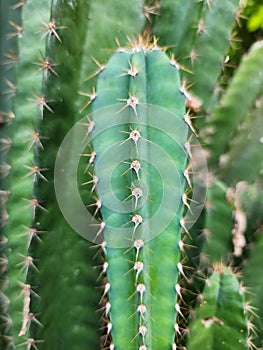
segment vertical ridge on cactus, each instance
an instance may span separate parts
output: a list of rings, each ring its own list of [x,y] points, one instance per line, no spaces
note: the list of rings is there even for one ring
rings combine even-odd
[[[204,266],[211,266],[214,262],[220,261],[225,263],[229,262],[231,248],[230,247],[232,238],[231,233],[233,226],[233,205],[227,197],[227,188],[225,184],[215,180],[208,188],[207,195],[206,214],[203,232],[205,241],[202,250]]]

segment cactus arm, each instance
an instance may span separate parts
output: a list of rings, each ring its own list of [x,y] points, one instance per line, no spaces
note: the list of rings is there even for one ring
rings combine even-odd
[[[188,54],[195,38],[197,24],[201,14],[203,5],[201,1],[198,2],[189,0],[183,1],[165,0],[161,2],[160,15],[155,17],[154,26],[154,33],[160,40],[160,44],[164,46],[172,46],[172,51],[176,57],[181,58],[182,55]]]
[[[189,84],[193,83],[194,84],[191,90],[198,98],[202,100],[202,109],[205,110],[213,103],[213,95],[217,80],[221,72],[224,58],[227,53],[231,38],[231,33],[235,16],[238,6],[239,0],[222,0],[211,1],[211,7],[204,11],[204,18],[201,18],[197,28],[196,37],[191,50],[195,57],[192,67],[193,75],[188,76]],[[191,53],[189,55],[191,59]]]
[[[160,44],[169,46],[174,45],[171,50],[182,65],[182,76],[191,87],[191,91],[201,102],[204,111],[213,105],[214,101],[214,89],[222,68],[224,57],[226,55],[231,39],[231,33],[236,12],[239,4],[239,0],[224,1],[216,0],[205,4],[201,1],[176,1],[176,2],[168,0],[161,3],[161,15],[155,19],[154,33],[160,36]],[[175,29],[171,31],[171,23],[175,25]],[[183,67],[188,67],[185,72]]]
[[[237,126],[244,118],[247,114],[248,110],[252,107],[261,91],[263,82],[262,77],[262,63],[263,45],[261,41],[254,44],[247,55],[243,58],[229,87],[226,93],[221,100],[220,104],[214,109],[209,125],[214,128],[214,132],[209,143],[209,148],[211,151],[211,155],[210,160],[211,164],[216,164],[220,154],[226,152],[228,146],[229,138],[225,136],[234,134]],[[244,89],[240,88],[244,85]],[[235,102],[239,100],[239,104]]]
[[[247,322],[248,316],[246,311],[245,297],[238,280],[230,268],[217,264],[213,273],[207,280],[202,296],[202,302],[196,309],[194,318],[191,320],[187,346],[188,350],[208,349],[215,350],[225,348],[233,350],[248,350],[248,333]]]
[[[35,154],[42,168],[48,168],[46,175],[48,181],[43,181],[38,183],[35,190],[36,195],[42,200],[47,211],[37,211],[34,225],[38,223],[39,229],[46,232],[41,236],[43,244],[36,242],[31,248],[37,260],[39,272],[29,275],[30,284],[39,286],[38,291],[39,299],[33,300],[32,305],[40,315],[39,319],[43,327],[38,327],[32,324],[31,333],[35,339],[46,340],[38,345],[38,349],[57,349],[61,347],[64,349],[81,348],[89,346],[94,349],[99,349],[99,316],[97,312],[99,297],[95,287],[98,270],[92,269],[94,252],[90,249],[90,245],[68,227],[56,201],[53,177],[55,160],[61,143],[68,131],[75,124],[75,117],[78,112],[78,92],[84,48],[87,32],[87,18],[89,11],[89,1],[52,1],[51,8],[51,17],[44,18],[47,23],[52,23],[54,30],[46,33],[46,50],[45,55],[53,65],[54,72],[43,75],[43,82],[41,94],[46,98],[49,108],[45,108],[43,112],[43,119],[38,120],[38,127],[44,138],[42,142],[44,151]],[[65,172],[71,165],[70,160],[65,166]],[[70,198],[66,198],[68,205],[71,205]]]
[[[36,75],[32,86],[31,79],[39,67],[35,66],[32,62],[37,62],[40,50],[43,50],[44,42],[40,40],[36,40],[37,32],[41,26],[41,11],[48,10],[48,1],[46,0],[36,9],[29,0],[27,4],[22,10],[22,22],[16,23],[24,30],[19,37],[19,60],[17,68],[17,78],[18,92],[15,100],[16,106],[15,111],[16,117],[10,128],[10,133],[13,140],[13,146],[10,153],[10,158],[14,166],[10,175],[9,183],[10,185],[10,198],[7,204],[10,215],[10,219],[7,227],[8,237],[8,246],[6,251],[9,263],[8,277],[9,281],[8,288],[6,292],[10,300],[9,314],[12,321],[12,336],[13,346],[27,342],[29,321],[28,316],[28,303],[32,295],[26,285],[28,272],[36,271],[35,260],[31,261],[32,256],[28,253],[28,246],[31,238],[34,239],[31,235],[32,221],[36,207],[33,201],[34,197],[33,189],[34,185],[34,174],[29,167],[34,167],[33,140],[32,135],[34,131],[33,126],[37,117],[35,112],[37,101],[29,102],[28,99],[35,98],[34,93],[34,88],[39,91],[41,87],[41,75]],[[19,28],[14,23],[10,29],[10,35],[13,36]],[[21,11],[21,8],[11,10],[14,11]]]
[[[263,109],[262,106],[263,100],[259,99],[256,103],[256,105],[250,112],[248,117],[241,125],[240,130],[232,140],[229,145],[230,149],[226,156],[226,161],[220,166],[219,177],[223,177],[227,183],[232,184],[245,179],[252,184],[256,179],[260,178],[260,172],[263,166],[262,157],[262,126],[263,128],[262,113]]]
[[[181,213],[180,208],[174,215],[172,223],[157,237],[150,242],[136,255],[133,250],[128,253],[124,250],[108,247],[106,257],[108,264],[108,282],[110,283],[109,298],[111,304],[110,321],[112,325],[112,340],[116,348],[123,349],[133,345],[144,346],[155,348],[169,349],[172,345],[174,336],[174,328],[176,314],[175,309],[176,299],[175,286],[178,276],[177,264],[179,260],[180,253],[178,245],[180,238],[180,229],[179,220]],[[139,52],[131,53],[126,50],[116,53],[110,60],[104,71],[99,76],[97,91],[97,96],[93,103],[93,110],[113,104],[120,98],[126,100],[130,97],[138,97],[139,103],[135,109],[128,110],[128,124],[135,125],[142,123],[142,135],[147,140],[138,144],[138,156],[148,160],[144,166],[145,173],[140,174],[142,183],[147,181],[151,200],[131,215],[139,214],[143,217],[152,216],[156,209],[156,203],[159,203],[161,194],[158,188],[160,179],[147,163],[154,159],[154,154],[147,142],[152,142],[164,147],[166,152],[171,154],[174,146],[176,156],[172,157],[180,172],[184,169],[186,160],[184,151],[170,143],[157,131],[148,126],[151,111],[146,103],[164,106],[169,110],[177,113],[182,120],[184,113],[184,99],[179,90],[180,84],[177,69],[170,64],[169,59],[157,48],[143,52],[139,41],[136,45]],[[129,221],[129,215],[126,219],[120,214],[112,214],[102,205],[101,213],[106,226],[104,237],[105,241],[110,241],[110,224],[119,225]],[[110,148],[109,139],[115,144],[118,136],[121,143],[127,136],[119,137],[115,127],[111,137],[110,130],[104,139],[99,136],[93,140],[93,146],[99,159],[106,146]],[[145,315],[139,315],[137,310],[140,301],[136,293],[136,289],[140,283],[147,289],[141,300],[147,311]],[[121,177],[116,177],[112,182],[114,187],[123,188],[122,198],[127,197],[126,185],[131,179],[125,180]],[[106,197],[102,189],[103,175],[95,165],[95,173],[99,177],[98,190],[98,196],[103,204]],[[149,231],[154,232],[155,227],[149,223],[142,226],[141,233],[143,237],[149,237]],[[122,76],[122,72],[130,66],[138,68],[139,72],[135,77],[126,75]],[[139,261],[143,262],[144,266],[141,274],[136,275],[133,271],[133,264]],[[178,196],[174,201],[180,203],[184,182],[181,177],[181,183],[176,190]],[[129,132],[129,125],[123,124],[118,130]],[[160,85],[160,72],[167,78]],[[140,325],[147,328],[146,334],[142,335]],[[99,122],[95,112],[93,117],[95,124]],[[130,145],[132,154],[134,154],[134,145]],[[159,318],[158,326],[152,321]],[[186,138],[186,126],[182,138]],[[148,176],[147,172],[151,172],[150,181]],[[159,315],[161,309],[163,317]],[[158,95],[162,93],[163,99]]]

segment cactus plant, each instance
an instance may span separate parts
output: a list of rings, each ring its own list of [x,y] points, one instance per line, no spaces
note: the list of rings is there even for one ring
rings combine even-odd
[[[107,248],[106,255],[108,281],[106,287],[110,286],[109,297],[111,308],[109,316],[112,332],[113,343],[116,348],[123,349],[133,345],[140,348],[145,347],[169,349],[173,343],[176,314],[174,308],[179,308],[175,287],[177,283],[180,254],[179,246],[180,238],[180,220],[182,216],[182,205],[180,204],[184,189],[183,173],[186,165],[186,151],[182,150],[187,139],[187,124],[181,126],[178,117],[182,122],[185,114],[183,96],[180,90],[180,83],[177,70],[155,43],[148,43],[148,39],[140,40],[131,44],[131,50],[120,49],[111,59],[99,77],[96,98],[93,103],[94,110],[113,105],[119,100],[124,102],[115,109],[116,117],[108,115],[104,123],[94,114],[95,132],[98,125],[102,129],[107,126],[109,131],[101,136],[95,137],[93,143],[96,154],[94,170],[98,180],[97,190],[99,199],[102,204],[100,210],[105,227],[103,231]],[[103,177],[114,169],[114,162],[103,162],[97,167],[97,163],[107,148],[113,151],[116,144],[118,145],[114,156],[123,152],[128,157],[126,168],[121,167],[112,177],[112,187],[119,199],[125,201],[132,196],[132,202],[127,214],[115,212],[107,208],[107,203],[113,203],[108,197],[108,190],[104,183]],[[153,167],[156,163],[158,172],[165,171],[168,160],[163,151],[172,159],[171,168],[175,165],[178,172],[178,179],[168,179],[169,175],[163,172],[162,176],[167,176],[167,188],[162,189],[159,175]],[[160,110],[154,111],[151,105],[164,107],[176,116],[171,115],[166,119],[175,125],[168,128],[174,133],[169,132],[170,142],[166,131],[158,132],[159,121],[155,122],[157,118],[165,120],[165,111]],[[130,221],[132,226],[128,237],[132,242],[125,241],[126,235],[116,233],[117,229]],[[154,220],[157,211],[162,212],[168,222],[161,226]],[[109,128],[108,118],[116,122],[120,118],[121,124],[116,127]],[[120,241],[120,245],[130,245],[132,249],[117,249],[115,242]],[[174,203],[174,212],[169,219],[169,203]],[[139,288],[145,289],[138,295]],[[158,324],[152,321],[159,318]],[[167,193],[172,194],[170,199]],[[118,308],[122,309],[121,315]],[[138,167],[134,167],[135,161]],[[162,290],[164,283],[166,288]],[[147,189],[148,195],[144,194]]]
[[[242,18],[244,2],[214,0],[192,1],[170,0],[125,2],[121,1],[55,0],[38,3],[31,0],[0,0],[1,8],[0,84],[1,223],[0,348],[6,350],[18,348],[33,349],[147,349],[214,348],[245,349],[262,346],[262,315],[260,301],[261,282],[257,277],[261,251],[262,200],[257,194],[262,188],[262,115],[262,43],[246,30],[247,20]],[[253,43],[248,52],[245,44],[230,47],[236,32]],[[255,310],[248,306],[249,298],[258,310],[257,330],[247,312]],[[77,211],[76,192],[84,203],[84,215]],[[256,293],[256,297],[244,296],[243,282]],[[239,63],[239,67],[230,71],[224,67],[232,59]],[[209,182],[201,166],[207,155]],[[84,239],[75,233],[75,224],[82,225]],[[199,143],[192,123],[196,117],[199,128]],[[233,29],[235,17],[242,28]],[[204,192],[207,185],[207,201],[203,203]],[[230,267],[245,273],[235,275]],[[71,141],[65,148],[65,140]]]
[[[244,291],[230,268],[226,268],[221,264],[215,264],[213,273],[206,281],[206,285],[202,294],[200,306],[196,308],[196,313],[190,325],[188,349],[220,349],[224,348],[231,349],[247,349],[249,345],[248,326],[249,328],[249,316],[243,317],[248,314]]]

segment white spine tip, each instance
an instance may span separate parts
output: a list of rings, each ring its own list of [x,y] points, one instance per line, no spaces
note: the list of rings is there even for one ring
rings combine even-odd
[[[136,290],[140,295],[140,301],[142,304],[143,294],[145,293],[146,289],[145,285],[141,283],[137,285]]]
[[[133,140],[136,145],[139,140],[141,136],[139,131],[135,129],[136,130],[132,130],[130,133],[129,138]]]
[[[181,239],[178,243],[179,248],[181,252],[184,252],[184,243]]]
[[[137,311],[140,315],[143,319],[144,317],[144,316],[147,310],[146,306],[144,304],[140,304],[137,309]]]
[[[134,241],[134,246],[136,249],[140,249],[144,246],[144,242],[140,239],[138,239]]]
[[[183,218],[180,220],[180,224],[183,230],[189,235],[190,235],[188,230],[186,226],[186,222]]]
[[[104,272],[105,274],[108,268],[108,264],[109,266],[108,262],[104,262],[102,270],[103,274]]]
[[[137,214],[136,214],[132,217],[132,221],[134,224],[134,233],[135,231],[140,224],[142,223],[142,219],[141,215]],[[136,197],[135,198],[136,200]]]
[[[136,250],[136,260],[137,260],[139,255],[140,249],[142,249],[144,245],[144,242],[140,239],[138,239],[134,241],[134,247]]]
[[[107,245],[106,241],[103,241],[100,246],[101,246],[101,248],[104,254],[106,255],[107,253],[106,247]]]
[[[109,335],[112,329],[112,324],[110,321],[107,325],[107,335]]]
[[[139,328],[139,334],[141,334],[143,338],[144,338],[147,332],[147,327],[143,325],[142,324]]]
[[[133,268],[136,272],[136,285],[138,280],[140,273],[142,273],[144,268],[144,266],[143,262],[138,261],[136,262],[135,263]]]
[[[110,283],[106,283],[104,287],[104,292],[103,296],[105,296],[109,291],[111,286]]]
[[[135,199],[135,209],[136,209],[138,204],[138,200],[143,196],[143,192],[141,188],[137,187],[136,187],[132,189],[132,195]]]
[[[182,297],[181,288],[179,284],[176,284],[175,287],[175,289],[177,293],[180,297],[181,299]]]
[[[183,173],[189,187],[190,188],[192,188],[192,186],[189,173],[188,169],[187,169],[183,172],[185,173]]]
[[[187,141],[184,145],[186,151],[189,157],[192,158],[191,146],[189,142]]]
[[[186,194],[184,193],[182,196],[182,201],[185,206],[186,206],[189,211],[191,211],[190,206],[188,202],[188,198]]]
[[[111,309],[111,305],[110,302],[107,302],[105,305],[105,315],[107,318]]]
[[[175,323],[174,328],[175,332],[179,334],[180,336],[181,334],[180,329],[178,323]]]
[[[139,170],[141,169],[141,165],[139,161],[137,160],[133,160],[130,166],[131,170],[132,168],[136,173],[136,174],[139,179]]]
[[[177,266],[179,273],[183,276],[184,276],[185,279],[186,277],[185,273],[184,275],[183,265],[180,263],[178,263]]]

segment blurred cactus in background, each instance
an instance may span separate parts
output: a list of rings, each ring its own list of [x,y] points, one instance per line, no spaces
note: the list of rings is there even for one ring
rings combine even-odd
[[[135,0],[131,1],[47,0],[0,0],[1,45],[0,50],[0,218],[0,349],[53,350],[64,349],[146,350],[205,349],[263,349],[262,244],[263,204],[262,192],[263,156],[263,36],[262,3],[255,0]]]

